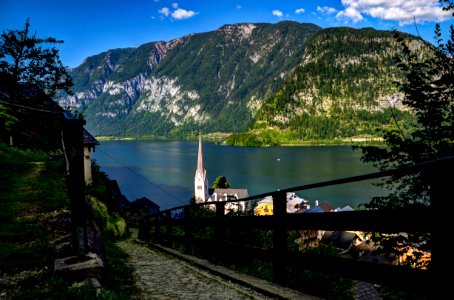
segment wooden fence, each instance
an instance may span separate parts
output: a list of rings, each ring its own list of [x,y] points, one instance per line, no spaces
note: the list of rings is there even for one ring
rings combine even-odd
[[[244,199],[219,202],[211,202],[177,207],[167,210],[143,220],[139,232],[142,238],[152,237],[155,242],[169,245],[176,241],[183,242],[185,252],[190,253],[195,245],[201,245],[214,253],[212,260],[221,261],[229,256],[241,255],[242,257],[259,258],[272,262],[273,274],[273,281],[284,285],[287,279],[287,267],[293,264],[297,261],[304,269],[368,282],[429,295],[449,290],[449,279],[453,273],[453,261],[449,244],[453,227],[454,202],[452,193],[454,156],[389,171],[368,174],[295,187],[254,196]],[[430,207],[384,210],[363,210],[309,214],[287,214],[286,209],[286,193],[361,181],[402,174],[410,174],[417,172],[426,172],[430,188]],[[298,251],[288,251],[288,230],[319,230],[376,232],[387,233],[412,232],[429,233],[431,246],[431,267],[425,270],[395,265],[372,263],[337,257],[312,255]],[[265,229],[272,233],[272,249],[263,249],[230,243],[226,239],[226,230],[245,229]],[[260,200],[267,196],[273,196],[273,216],[226,216],[224,212],[225,204],[231,202]],[[194,217],[193,212],[199,207],[207,204],[216,205],[215,217],[209,218]],[[196,228],[212,228],[214,239],[210,240],[199,239],[195,237]],[[184,217],[180,218],[174,217],[178,211],[184,211]],[[184,235],[177,235],[175,228],[183,228]]]

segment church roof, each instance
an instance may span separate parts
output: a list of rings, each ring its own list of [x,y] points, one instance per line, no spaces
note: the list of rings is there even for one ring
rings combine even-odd
[[[83,129],[83,144],[86,146],[91,146],[100,145],[100,143],[85,129]]]
[[[327,202],[325,200],[323,203],[319,205],[324,211],[325,212],[329,212],[334,211],[334,207]]]
[[[222,196],[226,194],[231,196],[236,195],[238,196],[238,199],[249,198],[248,189],[236,189],[230,188],[226,189],[222,188],[217,188],[215,189],[209,189],[209,193],[210,197],[215,193],[219,194],[218,195],[218,196]]]

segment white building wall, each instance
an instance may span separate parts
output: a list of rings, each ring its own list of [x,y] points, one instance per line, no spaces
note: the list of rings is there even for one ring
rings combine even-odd
[[[87,185],[92,183],[93,181],[92,175],[91,164],[92,160],[91,159],[91,148],[87,147],[84,147],[84,170],[85,184]]]

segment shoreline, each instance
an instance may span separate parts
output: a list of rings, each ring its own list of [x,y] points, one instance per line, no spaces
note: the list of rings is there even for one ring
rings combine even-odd
[[[277,145],[261,145],[257,146],[239,145],[232,145],[225,143],[225,136],[229,134],[224,134],[221,136],[210,134],[200,136],[202,140],[215,143],[221,145],[236,147],[297,147],[320,146],[385,146],[383,139],[378,137],[370,138],[348,138],[336,140],[314,140],[306,141],[302,140],[290,141]],[[98,136],[94,137],[100,142],[105,141],[197,141],[197,138],[190,138],[180,139],[164,137],[136,137],[128,136],[124,137],[114,136]]]

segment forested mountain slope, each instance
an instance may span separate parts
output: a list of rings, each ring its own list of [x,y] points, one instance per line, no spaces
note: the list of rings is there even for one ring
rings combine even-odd
[[[371,28],[357,29],[344,27],[323,29],[315,25],[285,21],[275,24],[258,23],[225,25],[214,31],[190,35],[167,42],[153,42],[134,48],[111,50],[86,59],[82,65],[72,71],[75,83],[75,95],[58,99],[60,104],[81,108],[86,116],[88,128],[96,135],[167,137],[182,137],[196,134],[200,131],[206,133],[214,132],[247,133],[243,135],[235,135],[228,141],[233,144],[243,144],[244,139],[263,135],[265,131],[285,140],[313,140],[342,138],[374,134],[376,127],[388,126],[397,120],[406,120],[411,115],[403,110],[398,101],[402,98],[393,82],[402,77],[392,63],[398,49],[394,32],[375,30]],[[429,48],[424,43],[413,37],[398,32],[401,37],[414,40],[413,45],[423,53]]]

